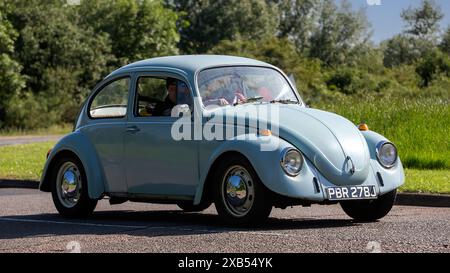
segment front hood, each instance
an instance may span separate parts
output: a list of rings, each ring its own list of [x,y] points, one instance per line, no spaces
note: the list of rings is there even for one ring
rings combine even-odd
[[[228,116],[232,115],[239,118],[252,119],[258,119],[259,122],[264,121],[273,126],[278,124],[279,128],[279,136],[297,147],[316,167],[321,173],[325,177],[331,182],[337,185],[355,185],[363,183],[368,177],[370,165],[370,156],[367,144],[363,136],[354,124],[348,120],[338,115],[323,111],[309,108],[305,108],[298,105],[262,104],[256,104],[257,112],[261,114],[257,116],[249,116],[246,108],[250,105],[243,105],[232,107],[226,107],[225,111],[219,111],[224,115]],[[275,118],[267,119],[266,115],[260,115],[266,111],[278,112],[279,118]],[[248,124],[256,124],[255,121],[248,121]]]

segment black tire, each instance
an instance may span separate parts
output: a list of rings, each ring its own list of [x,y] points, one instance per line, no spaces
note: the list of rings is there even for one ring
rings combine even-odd
[[[216,209],[219,215],[226,224],[244,226],[254,226],[266,221],[272,209],[271,194],[269,190],[264,186],[253,168],[246,158],[242,156],[225,157],[220,161],[217,167],[214,171],[213,186],[213,196]],[[247,194],[245,200],[251,200],[252,204],[245,214],[238,216],[232,213],[226,200],[224,189],[225,184],[224,180],[228,170],[235,166],[239,166],[245,169],[251,178],[253,195]]]
[[[358,221],[373,222],[377,220],[382,218],[388,214],[392,208],[395,202],[397,191],[396,189],[381,196],[374,200],[362,200],[348,201],[344,201],[340,203],[342,208],[347,215],[352,218]]]
[[[210,207],[211,206],[211,202],[207,202],[201,203],[198,205],[193,205],[193,202],[191,201],[187,201],[185,202],[181,202],[177,203],[177,206],[183,210],[185,212],[199,212],[204,210]]]
[[[98,201],[89,198],[88,191],[87,177],[82,164],[79,159],[74,156],[65,156],[58,159],[57,160],[52,171],[51,190],[54,204],[60,215],[66,218],[84,218],[90,216],[93,212],[96,206]],[[78,200],[74,206],[69,207],[63,203],[60,198],[57,187],[58,182],[57,180],[60,169],[66,164],[72,164],[76,167],[79,172],[81,179],[81,188],[79,191],[79,196]]]

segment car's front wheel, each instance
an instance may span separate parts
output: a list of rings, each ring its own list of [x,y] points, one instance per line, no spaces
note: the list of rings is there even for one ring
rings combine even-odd
[[[270,199],[270,192],[265,188],[248,160],[241,156],[225,157],[219,164],[215,172],[215,184],[213,189],[215,206],[219,215],[227,224],[238,225],[255,225],[262,222],[267,219],[270,214],[272,207],[272,203]]]
[[[378,199],[372,200],[365,200],[345,201],[341,202],[341,206],[346,214],[352,218],[358,221],[365,221],[370,222],[375,221],[382,218],[388,214],[392,208],[395,202],[397,191],[398,190],[394,190],[390,192],[378,197]]]
[[[90,199],[88,195],[87,178],[83,167],[80,161],[75,156],[66,156],[58,159],[53,169],[52,178],[52,197],[56,208],[62,217],[77,218],[86,217],[92,214],[97,204],[97,200]]]

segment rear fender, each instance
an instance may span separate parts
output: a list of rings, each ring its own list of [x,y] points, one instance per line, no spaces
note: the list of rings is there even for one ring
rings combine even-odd
[[[67,153],[75,155],[82,163],[87,177],[89,198],[94,199],[100,199],[107,190],[105,186],[106,185],[104,177],[103,169],[101,165],[95,149],[87,137],[80,132],[76,131],[62,138],[54,147],[49,155],[44,167],[43,173],[41,177],[39,188],[41,191],[50,192],[51,190],[51,174],[56,160],[61,156]]]

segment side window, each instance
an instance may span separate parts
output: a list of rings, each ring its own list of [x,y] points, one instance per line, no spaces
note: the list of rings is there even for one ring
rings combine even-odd
[[[178,105],[187,104],[192,111],[192,99],[190,91],[186,83],[180,80],[172,78],[142,77],[139,77],[137,83],[137,98],[135,115],[139,117],[162,116],[171,116],[171,112],[174,107]]]
[[[130,78],[122,78],[111,83],[104,87],[99,91],[91,102],[89,111],[92,118],[114,118],[125,117],[127,110],[127,106]]]

